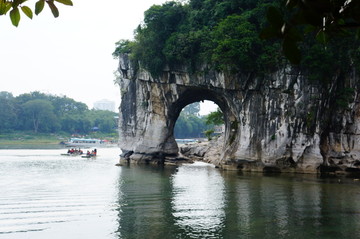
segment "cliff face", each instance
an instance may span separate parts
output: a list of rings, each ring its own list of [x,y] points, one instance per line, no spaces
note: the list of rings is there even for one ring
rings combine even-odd
[[[121,89],[120,123],[120,146],[123,152],[123,156],[133,162],[160,162],[166,157],[176,156],[179,150],[173,135],[173,129],[180,112],[187,104],[203,100],[210,100],[216,103],[224,113],[226,128],[224,138],[220,144],[218,155],[212,162],[222,168],[264,171],[269,170],[303,172],[315,172],[319,169],[357,171],[360,163],[360,118],[359,89],[360,81],[353,71],[345,75],[335,75],[331,83],[319,83],[311,82],[297,70],[292,68],[282,69],[272,74],[261,77],[243,74],[226,75],[220,72],[203,70],[191,75],[184,69],[164,70],[162,76],[156,79],[152,78],[148,72],[139,70],[136,75],[125,54],[120,58],[119,70],[120,74],[119,84]]]

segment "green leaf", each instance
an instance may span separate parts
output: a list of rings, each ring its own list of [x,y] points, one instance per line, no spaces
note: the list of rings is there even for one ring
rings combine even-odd
[[[267,27],[262,29],[259,35],[260,38],[263,39],[271,39],[269,38],[277,37],[279,34],[279,32],[271,26],[269,26]]]
[[[38,0],[40,1],[36,2],[35,7],[35,13],[36,15],[40,14],[44,7],[45,1],[43,0]]]
[[[302,41],[303,39],[303,38],[301,34],[296,28],[293,27],[289,28],[286,34],[288,34],[285,36],[295,42],[298,41]]]
[[[293,64],[299,64],[301,60],[301,53],[296,44],[296,42],[291,39],[287,38],[285,38],[283,42],[283,51],[286,58]]]
[[[316,31],[318,28],[312,25],[306,25],[304,28],[304,34],[306,34]]]
[[[73,6],[73,4],[71,0],[54,0],[57,2],[61,3],[65,5]]]
[[[12,4],[15,9],[20,3],[21,5],[21,0],[13,0]]]
[[[5,13],[6,3],[2,0],[0,0],[0,15],[4,15],[6,12]]]
[[[7,2],[0,0],[0,15],[5,15],[11,8],[12,4],[9,2]]]
[[[280,29],[284,23],[282,14],[280,12],[276,7],[270,6],[268,9],[267,14],[267,18],[270,23],[275,27]]]
[[[298,0],[287,0],[286,5],[287,8],[291,9],[295,7],[298,3]]]
[[[18,8],[13,8],[10,12],[10,18],[13,25],[17,27],[19,23],[20,19],[20,13]]]
[[[32,10],[28,7],[26,6],[22,6],[21,9],[25,15],[31,19],[32,19],[33,15],[33,14]]]
[[[59,16],[59,12],[53,1],[46,1],[46,2],[49,6],[51,10],[54,17],[57,18]]]
[[[307,24],[308,22],[304,15],[304,11],[297,11],[293,16],[290,21],[291,22],[296,25]]]
[[[356,32],[356,39],[359,40],[360,38],[360,29],[357,29]]]
[[[325,31],[322,30],[318,32],[316,36],[316,40],[321,43],[324,44],[326,44],[328,41],[328,36],[325,32]]]
[[[6,13],[11,9],[12,5],[10,2],[7,2],[6,5],[5,13]]]
[[[303,10],[302,13],[303,20],[307,21],[306,22],[306,24],[310,24],[316,26],[321,26],[323,22],[323,18],[322,15],[319,14],[310,9],[308,10]]]
[[[341,19],[338,19],[338,24],[341,25],[345,25],[346,23],[346,22],[343,18],[339,18]]]

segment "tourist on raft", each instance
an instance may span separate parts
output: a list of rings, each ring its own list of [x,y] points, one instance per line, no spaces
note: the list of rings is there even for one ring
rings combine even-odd
[[[83,152],[80,148],[78,149],[71,148],[73,149],[69,149],[67,153],[70,154],[81,154],[79,155],[83,154]]]
[[[97,152],[97,149],[95,149],[91,151],[91,154],[89,150],[87,151],[87,155],[90,156],[96,156]]]

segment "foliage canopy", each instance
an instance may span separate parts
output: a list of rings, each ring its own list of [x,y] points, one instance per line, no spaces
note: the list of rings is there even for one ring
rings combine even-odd
[[[217,108],[217,110],[208,114],[206,117],[206,119],[205,123],[208,125],[220,125],[224,124],[224,117],[223,112],[219,109],[221,108]]]
[[[28,0],[0,0],[0,15],[5,15],[9,12],[10,19],[13,25],[17,27],[19,24],[21,18],[20,9],[23,14],[25,14],[28,18],[32,19],[33,17],[33,10],[27,5],[25,5]],[[73,4],[71,0],[38,0],[35,4],[34,11],[36,15],[40,14],[44,8],[45,4],[49,7],[52,13],[55,18],[59,16],[59,11],[55,3],[56,2],[66,5],[72,6]]]
[[[113,55],[117,57],[123,53],[130,53],[131,59],[135,62],[140,62],[140,66],[146,68],[154,77],[159,76],[165,66],[173,67],[184,65],[193,71],[206,64],[216,69],[225,71],[240,70],[247,72],[265,72],[274,67],[280,62],[279,45],[276,41],[265,42],[259,39],[258,33],[265,23],[264,15],[268,6],[270,6],[272,1],[262,0],[247,1],[221,0],[192,0],[187,3],[182,3],[174,1],[159,5],[154,5],[144,13],[144,22],[136,28],[134,41],[121,40],[117,45]]]
[[[314,38],[319,42],[325,44],[331,39],[353,35],[353,30],[356,30],[357,39],[360,35],[360,1],[356,0],[319,0],[315,1],[311,0],[287,0],[285,4],[269,7],[267,13],[267,17],[269,24],[261,33],[261,37],[266,39],[272,37],[276,37],[282,39],[282,46],[284,54],[292,63],[299,64],[301,60],[301,51],[299,45],[304,40],[304,36],[309,35]]]
[[[144,22],[137,27],[133,41],[123,40],[116,47],[114,58],[126,52],[134,62],[134,66],[144,68],[150,72],[154,77],[158,77],[167,66],[171,69],[177,69],[177,66],[186,66],[190,72],[195,72],[205,65],[210,68],[231,73],[235,72],[252,73],[259,75],[265,75],[283,67],[289,62],[298,64],[302,71],[309,74],[309,79],[328,83],[330,77],[336,72],[346,71],[351,66],[359,67],[360,51],[357,28],[359,24],[359,1],[351,0],[342,0],[336,1],[328,0],[316,1],[284,0],[190,0],[186,3],[174,1],[153,6],[145,12]]]

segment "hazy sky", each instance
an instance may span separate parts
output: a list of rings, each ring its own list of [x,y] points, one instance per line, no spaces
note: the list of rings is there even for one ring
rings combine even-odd
[[[119,87],[113,83],[115,71],[117,67],[117,60],[113,59],[112,54],[115,48],[115,42],[121,39],[133,39],[133,31],[143,19],[143,12],[154,4],[162,4],[166,0],[109,0],[105,1],[93,0],[73,0],[74,7],[57,4],[61,15],[55,19],[46,5],[41,15],[35,16],[31,21],[23,13],[18,28],[12,26],[8,15],[0,17],[0,91],[7,91],[13,93],[15,97],[20,94],[35,91],[57,95],[63,95],[85,103],[92,109],[94,101],[105,99],[115,101],[118,107],[120,103]],[[31,0],[26,4],[34,10],[35,0]]]

